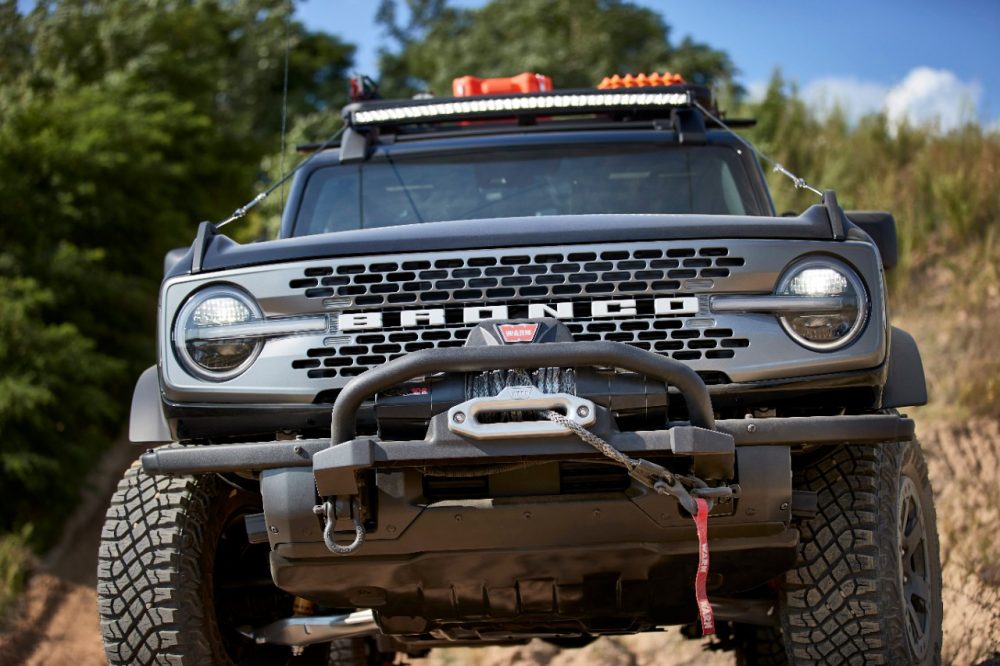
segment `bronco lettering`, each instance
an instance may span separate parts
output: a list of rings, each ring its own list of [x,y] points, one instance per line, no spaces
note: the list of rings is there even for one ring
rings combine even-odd
[[[539,318],[550,317],[562,320],[597,317],[597,318],[638,316],[639,301],[632,299],[623,299],[577,304],[568,301],[550,304],[529,304],[525,313],[505,305],[477,306],[449,309],[444,308],[426,309],[384,314],[380,312],[354,313],[341,313],[338,317],[338,329],[342,332],[388,328],[410,328],[414,327],[444,325],[452,319],[447,316],[449,312],[460,313],[460,322],[472,324],[490,319],[529,318]],[[696,315],[699,310],[698,297],[657,298],[652,301],[653,315]],[[582,314],[578,309],[582,307],[586,309]]]

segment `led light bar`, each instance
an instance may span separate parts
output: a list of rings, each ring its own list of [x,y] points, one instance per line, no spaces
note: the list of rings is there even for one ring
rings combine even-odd
[[[504,117],[510,115],[519,115],[536,111],[556,115],[563,113],[581,113],[619,110],[685,107],[692,104],[690,91],[679,92],[609,93],[604,92],[536,95],[522,95],[498,98],[478,98],[449,101],[432,102],[372,109],[353,109],[349,111],[349,122],[355,126],[417,122],[445,121],[480,116]]]

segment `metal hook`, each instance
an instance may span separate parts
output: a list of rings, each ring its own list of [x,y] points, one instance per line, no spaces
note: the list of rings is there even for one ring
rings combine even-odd
[[[352,520],[355,532],[355,539],[349,545],[340,545],[335,541],[334,528],[336,520],[335,507],[334,503],[328,500],[321,505],[314,507],[313,511],[325,519],[323,534],[325,544],[330,551],[336,554],[343,555],[350,554],[359,548],[365,540],[366,533],[360,518],[360,513],[356,499],[352,498],[349,505]]]

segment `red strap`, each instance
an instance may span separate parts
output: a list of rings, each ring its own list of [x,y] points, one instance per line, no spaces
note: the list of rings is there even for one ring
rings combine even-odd
[[[707,636],[715,633],[714,616],[713,610],[707,596],[706,586],[709,569],[709,549],[707,539],[707,528],[709,509],[707,501],[702,498],[695,498],[697,513],[694,517],[699,545],[698,552],[699,557],[695,583],[695,593],[703,635]]]

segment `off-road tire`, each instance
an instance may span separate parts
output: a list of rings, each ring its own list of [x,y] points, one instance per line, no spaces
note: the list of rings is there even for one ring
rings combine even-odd
[[[214,558],[226,522],[245,509],[252,511],[260,498],[225,484],[216,476],[148,476],[136,462],[125,474],[111,500],[103,530],[99,554],[97,591],[101,630],[109,664],[141,665],[166,663],[179,665],[284,663],[290,659],[290,648],[278,646],[256,646],[249,642],[247,650],[232,658],[216,618],[213,597]],[[324,663],[329,653],[328,645],[311,647],[304,659],[298,657],[294,664]]]
[[[776,627],[768,627],[743,624],[734,625],[735,656],[737,666],[788,666],[788,661],[780,630]]]
[[[818,496],[818,514],[803,524],[797,567],[786,575],[782,605],[782,634],[791,664],[940,664],[942,635],[941,570],[933,498],[922,453],[916,441],[868,446],[841,446],[795,472],[795,488],[814,491]],[[922,633],[912,631],[916,626],[923,627]]]

